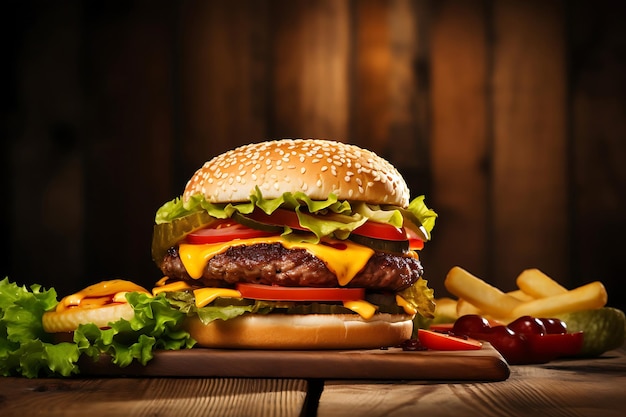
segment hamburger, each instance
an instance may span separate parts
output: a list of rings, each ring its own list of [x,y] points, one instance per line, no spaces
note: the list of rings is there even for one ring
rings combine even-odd
[[[163,275],[153,290],[154,295],[165,294],[170,304],[187,315],[184,326],[198,346],[216,348],[279,349],[318,349],[373,348],[397,345],[411,338],[415,316],[432,317],[434,310],[433,291],[427,286],[418,252],[429,239],[437,215],[424,204],[424,195],[411,200],[406,182],[394,166],[371,151],[347,143],[312,139],[288,139],[249,144],[226,152],[210,160],[194,173],[180,196],[164,204],[156,212],[151,255]]]

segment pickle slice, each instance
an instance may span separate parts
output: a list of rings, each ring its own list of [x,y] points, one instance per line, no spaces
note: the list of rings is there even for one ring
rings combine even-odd
[[[210,224],[217,219],[211,216],[206,211],[199,211],[175,220],[169,223],[156,224],[153,229],[152,252],[152,258],[158,265],[163,260],[168,249],[176,244],[188,234],[194,231],[204,227]]]
[[[265,223],[255,220],[243,215],[238,212],[233,212],[232,219],[241,224],[247,227],[254,229],[269,232],[283,233],[284,227]]]
[[[358,244],[369,247],[377,251],[398,254],[406,254],[409,250],[409,240],[386,240],[363,236],[352,233],[349,235],[348,239]]]

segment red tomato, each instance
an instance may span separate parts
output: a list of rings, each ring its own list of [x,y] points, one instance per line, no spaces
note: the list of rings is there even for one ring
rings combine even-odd
[[[299,230],[308,230],[300,225],[296,212],[284,209],[276,209],[270,216],[261,210],[255,210],[250,214],[246,216],[259,222],[273,225],[286,226],[292,229]]]
[[[245,239],[270,236],[277,234],[275,233],[249,228],[231,220],[224,220],[226,221],[213,222],[209,227],[197,230],[187,235],[187,242],[193,244],[202,244],[223,242],[238,239]]]
[[[406,232],[401,228],[397,228],[391,225],[369,221],[353,231],[352,233],[364,236],[383,240],[404,241],[408,239]]]
[[[406,228],[405,230],[409,241],[409,246],[411,250],[420,250],[424,248],[424,242],[419,235],[408,228]]]
[[[440,323],[436,324],[432,324],[429,326],[429,330],[433,331],[442,332],[453,332],[454,323]]]
[[[347,301],[360,300],[364,298],[365,292],[364,288],[326,288],[304,287],[287,287],[281,286],[238,283],[235,288],[241,293],[244,298],[267,300],[290,301]]]
[[[482,344],[480,341],[470,338],[464,338],[451,335],[447,333],[443,333],[422,329],[418,329],[418,338],[421,344],[428,349],[437,350],[477,350],[482,348]]]

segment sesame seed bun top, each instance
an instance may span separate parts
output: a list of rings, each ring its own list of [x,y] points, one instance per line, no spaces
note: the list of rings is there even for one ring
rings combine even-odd
[[[405,181],[394,166],[373,152],[354,145],[333,141],[313,139],[286,139],[245,145],[218,155],[204,164],[192,177],[187,184],[182,198],[187,201],[192,195],[203,194],[208,201],[215,203],[240,202],[248,201],[256,186],[260,188],[264,198],[277,198],[285,192],[304,191],[312,200],[325,200],[331,192],[341,200],[362,201],[373,204],[390,204],[406,208],[409,201],[409,191]]]

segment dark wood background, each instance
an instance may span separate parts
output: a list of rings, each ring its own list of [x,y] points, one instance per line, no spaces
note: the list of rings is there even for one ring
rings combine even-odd
[[[390,160],[403,172],[415,196],[426,193],[428,202],[440,215],[433,239],[422,254],[428,278],[439,296],[446,295],[441,282],[449,268],[458,264],[506,290],[513,288],[516,275],[526,268],[537,267],[570,288],[599,279],[609,288],[609,304],[624,308],[626,297],[622,284],[626,226],[626,8],[623,1],[549,0],[234,1],[12,1],[2,4],[2,181],[0,274],[20,283],[42,283],[64,294],[101,279],[121,277],[149,285],[161,276],[149,257],[154,212],[164,202],[181,193],[187,179],[207,159],[239,144],[284,137],[319,137],[351,142],[371,149]]]

